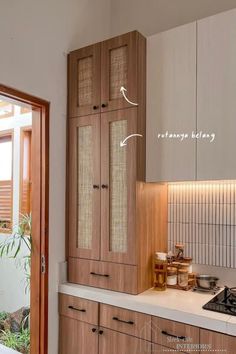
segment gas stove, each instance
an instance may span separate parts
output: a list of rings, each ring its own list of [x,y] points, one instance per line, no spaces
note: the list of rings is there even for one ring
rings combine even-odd
[[[236,316],[236,296],[230,293],[230,289],[226,286],[225,289],[214,297],[213,299],[203,306],[203,310],[204,309],[212,311],[231,315]]]

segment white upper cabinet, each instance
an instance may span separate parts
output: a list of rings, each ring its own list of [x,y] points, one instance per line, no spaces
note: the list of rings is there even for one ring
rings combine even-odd
[[[197,130],[216,134],[215,141],[211,143],[200,139],[197,143],[197,180],[227,179],[236,179],[236,72],[236,9],[231,11],[216,15],[202,20],[198,22],[197,69]]]
[[[191,134],[196,131],[196,22],[195,22],[152,36],[148,38],[147,63],[147,150],[146,178],[147,182],[193,180],[196,178],[196,141],[190,137]],[[158,138],[158,134],[167,134],[180,134],[184,133],[189,135],[189,137],[182,142],[178,139],[164,138]]]

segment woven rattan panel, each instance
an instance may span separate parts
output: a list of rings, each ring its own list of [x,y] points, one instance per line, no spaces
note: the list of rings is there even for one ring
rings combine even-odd
[[[92,245],[92,239],[93,199],[93,191],[92,187],[93,181],[93,167],[92,144],[92,126],[87,126],[78,128],[77,136],[78,142],[77,141],[78,156],[78,187],[77,185],[78,191],[78,210],[78,248],[90,249]]]
[[[116,99],[121,97],[121,95],[120,90],[121,86],[127,87],[128,55],[128,53],[127,46],[122,46],[122,47],[114,49],[110,51],[110,99]]]
[[[84,106],[92,104],[93,80],[92,82],[93,76],[93,57],[91,56],[89,57],[78,60],[78,106]]]
[[[127,120],[123,120],[110,123],[110,251],[117,252],[127,252],[127,151],[126,147],[120,147],[120,141],[123,141],[127,134]]]

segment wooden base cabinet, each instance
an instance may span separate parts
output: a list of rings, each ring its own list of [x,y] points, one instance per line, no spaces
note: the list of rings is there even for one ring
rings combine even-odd
[[[227,335],[220,333],[207,330],[201,328],[200,333],[200,342],[202,347],[201,354],[214,353],[236,354],[236,337]]]
[[[96,331],[96,327],[92,325],[63,316],[60,316],[60,349],[59,354],[97,354],[98,342],[98,337],[95,332]]]
[[[141,339],[104,328],[101,328],[102,333],[99,338],[99,354],[137,354],[151,354],[151,343]]]

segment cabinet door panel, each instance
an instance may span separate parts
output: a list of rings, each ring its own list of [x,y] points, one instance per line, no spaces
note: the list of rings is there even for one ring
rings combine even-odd
[[[100,64],[101,60],[100,55],[100,44],[97,44],[74,51],[69,54],[69,117],[82,116],[100,112]]]
[[[165,354],[169,353],[169,354],[173,353],[177,354],[181,354],[181,352],[168,348],[163,346],[152,344],[152,354],[158,354],[165,353]],[[196,354],[199,352],[195,352]]]
[[[103,334],[99,338],[99,354],[151,354],[151,343],[137,338],[132,336],[127,335],[114,331],[102,328]]]
[[[147,74],[148,88],[147,103],[147,168],[146,174],[147,178],[147,182],[170,181],[179,181],[194,180],[196,176],[195,168],[196,150],[196,141],[191,138],[192,131],[195,132],[196,128],[196,23],[192,23],[149,37],[148,39]],[[188,134],[188,138],[182,140],[168,137],[158,138],[158,134],[166,135],[166,131],[170,134]]]
[[[236,337],[234,337],[226,335],[216,332],[200,329],[200,341],[201,345],[203,348],[201,351],[202,354],[211,353],[209,352],[220,353],[235,354],[236,350]]]
[[[121,147],[120,142],[124,140],[127,136],[136,132],[137,126],[137,112],[135,108],[123,111],[119,111],[102,114],[101,123],[101,161],[102,165],[101,176],[101,184],[105,186],[101,191],[101,209],[102,213],[101,228],[101,260],[131,264],[136,264],[135,239],[135,202],[136,180],[136,137],[132,138],[127,141],[127,145]]]
[[[61,354],[98,354],[98,337],[97,333],[93,332],[93,328],[97,328],[92,325],[62,316],[60,316],[60,342],[59,347],[60,345],[59,352]]]
[[[139,34],[136,32],[132,32],[106,41],[101,43],[101,103],[106,106],[101,108],[102,112],[125,108],[131,106],[123,97],[120,91],[121,86],[125,87],[130,100],[137,102],[137,67],[138,45],[138,40]]]
[[[236,69],[235,65],[236,59],[236,10],[232,10],[227,12],[204,19],[198,22],[198,76],[197,126],[197,130],[210,134],[215,133],[215,140],[211,143],[206,139],[199,139],[197,143],[197,180],[228,179],[236,179],[235,153],[236,109]]]
[[[71,257],[77,257],[95,259],[99,259],[100,245],[100,119],[99,115],[94,115],[70,120],[69,125],[69,205],[69,212],[68,216],[69,224],[69,253]]]

